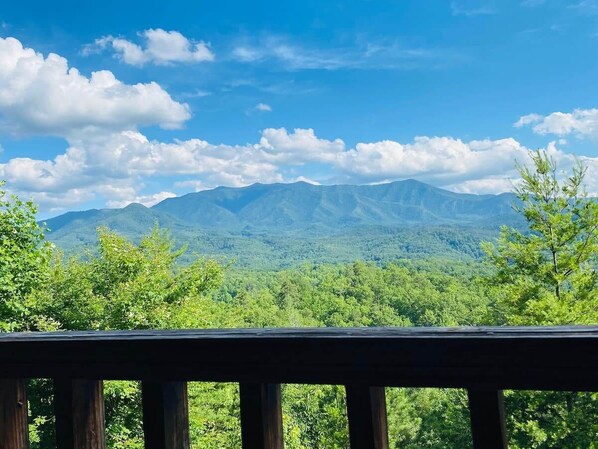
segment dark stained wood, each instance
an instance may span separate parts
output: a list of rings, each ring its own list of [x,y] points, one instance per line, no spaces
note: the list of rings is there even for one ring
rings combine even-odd
[[[394,386],[510,389],[598,390],[598,326],[555,328],[457,328],[453,329],[399,328],[321,329],[252,329],[230,330],[30,333],[26,334],[0,334],[0,377],[59,377],[125,379],[220,381],[252,383],[286,383],[361,384]],[[202,357],[189,357],[199,353]]]
[[[242,443],[243,449],[284,449],[282,423],[281,392],[279,384],[242,383],[240,387],[241,419]]]
[[[144,427],[145,449],[189,449],[190,445],[189,435],[188,392],[186,382],[167,382],[143,381],[142,388],[143,422]]]
[[[57,449],[105,449],[105,420],[103,390],[103,382],[98,380],[83,380],[55,379],[54,384],[54,398],[56,421],[56,431]]]
[[[506,431],[505,416],[503,392],[501,390],[479,389],[468,389],[469,405],[474,449],[507,449],[508,444]]]
[[[389,445],[388,441],[387,418],[386,410],[385,391],[384,387],[371,387],[360,385],[346,385],[347,413],[349,424],[350,445],[351,449],[388,449]]]
[[[598,326],[533,328],[454,328],[262,329],[234,329],[178,331],[74,332],[0,334],[0,379],[43,377],[55,378],[55,400],[58,449],[105,449],[102,381],[71,379],[144,379],[144,409],[148,449],[187,449],[189,437],[184,380],[241,382],[242,437],[244,449],[279,449],[283,448],[280,383],[346,384],[352,448],[388,448],[383,389],[367,385],[468,388],[475,448],[505,449],[506,443],[502,389],[598,391]],[[19,449],[27,443],[20,440],[13,444],[13,438],[27,438],[27,432],[14,429],[26,427],[26,403],[12,381],[4,380],[0,385],[0,405],[9,404],[1,413],[0,442]],[[15,399],[25,405],[25,410],[15,412]]]
[[[28,419],[26,389],[26,385],[24,379],[0,379],[0,449],[26,449],[28,446]]]

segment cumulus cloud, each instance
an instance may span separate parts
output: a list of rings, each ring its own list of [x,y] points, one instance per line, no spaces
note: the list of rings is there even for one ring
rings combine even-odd
[[[14,158],[0,165],[0,179],[6,179],[13,190],[35,198],[47,210],[53,209],[65,199],[65,192],[70,195],[63,207],[81,203],[96,195],[104,200],[106,205],[113,207],[135,202],[150,205],[173,194],[168,189],[155,193],[139,193],[146,179],[168,176],[177,179],[172,188],[197,191],[221,185],[242,186],[254,183],[291,182],[302,179],[314,183],[348,182],[369,183],[415,178],[457,191],[476,193],[495,193],[511,189],[511,180],[518,176],[513,167],[515,160],[526,163],[529,150],[514,139],[482,140],[466,142],[448,137],[419,137],[408,143],[389,141],[360,143],[349,149],[341,139],[328,140],[318,137],[312,129],[296,129],[292,131],[281,129],[264,129],[258,142],[241,145],[213,144],[201,139],[167,142],[151,140],[138,131],[124,131],[89,140],[87,136],[71,140],[67,151],[52,160],[37,160],[29,158]],[[552,143],[546,149],[565,169],[574,162],[573,156],[563,152]],[[598,171],[598,158],[585,158],[593,175]],[[588,176],[590,192],[598,192],[598,177]],[[308,168],[315,164],[325,168],[319,176]]]
[[[274,129],[270,128],[263,131],[259,144],[253,148],[258,148],[264,159],[271,163],[291,165],[300,165],[309,162],[336,163],[340,154],[345,150],[345,144],[341,139],[329,140],[318,138],[313,129],[295,129],[291,134],[285,128]]]
[[[299,166],[313,161],[333,162],[337,154],[345,149],[341,140],[330,141],[317,138],[312,129],[298,129],[288,133],[285,129],[265,129],[259,143],[242,145],[212,144],[199,138],[169,143],[150,140],[138,131],[125,131],[91,138],[87,135],[70,139],[70,145],[66,151],[52,160],[40,160],[28,158],[14,158],[0,165],[0,179],[5,179],[17,190],[35,193],[40,192],[60,192],[70,189],[116,182],[135,184],[136,180],[151,176],[190,175],[201,176],[203,185],[211,186],[224,185],[240,186],[258,182],[280,182],[284,180],[283,166]]]
[[[576,109],[570,113],[555,112],[545,116],[537,114],[531,114],[523,116],[513,125],[517,127],[533,125],[532,130],[536,133],[542,135],[554,134],[558,136],[573,135],[580,138],[587,138],[598,139],[598,109]]]
[[[466,142],[449,137],[416,137],[413,142],[405,144],[394,141],[383,141],[371,143],[359,143],[352,149],[342,154],[338,162],[340,167],[347,172],[365,181],[373,182],[383,179],[395,179],[416,178],[442,186],[453,185],[498,176],[504,179],[512,173],[515,159],[527,159],[528,149],[514,139],[486,140]]]
[[[157,65],[171,65],[177,63],[197,63],[215,60],[215,55],[211,50],[209,44],[203,41],[196,42],[190,40],[177,31],[167,31],[159,28],[146,30],[139,33],[144,45],[137,44],[123,38],[111,36],[105,36],[96,40],[93,44],[83,47],[83,54],[91,54],[110,47],[118,58],[128,65],[141,66],[149,63]]]
[[[0,38],[0,115],[4,126],[17,133],[38,134],[65,136],[91,129],[97,129],[113,131],[157,124],[164,128],[178,128],[191,116],[187,105],[174,101],[167,92],[154,82],[130,85],[119,81],[111,71],[95,71],[87,78],[75,68],[69,67],[66,59],[52,52],[46,57],[32,49],[23,47],[20,41],[11,37],[4,39]]]
[[[91,138],[86,134],[69,139],[69,145],[65,152],[50,160],[27,158],[13,158],[0,165],[0,179],[5,179],[11,191],[27,197],[31,197],[40,204],[45,211],[54,211],[61,206],[67,208],[95,198],[110,207],[136,202],[147,204],[158,201],[161,194],[140,194],[139,190],[143,187],[143,180],[155,176],[167,176],[172,175],[201,177],[202,182],[211,188],[218,185],[241,186],[258,182],[282,182],[283,178],[277,165],[269,161],[270,155],[258,145],[233,146],[225,145],[214,145],[199,139],[193,139],[168,143],[150,140],[138,131],[124,131],[103,135],[95,135]]]

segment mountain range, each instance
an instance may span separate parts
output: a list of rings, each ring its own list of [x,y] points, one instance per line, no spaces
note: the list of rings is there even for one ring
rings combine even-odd
[[[300,182],[289,184],[257,184],[240,188],[220,187],[165,200],[149,208],[139,204],[131,204],[121,209],[97,209],[68,213],[46,220],[48,238],[67,251],[76,251],[95,242],[96,228],[106,226],[134,240],[147,233],[156,223],[169,230],[178,242],[189,245],[192,251],[212,257],[233,257],[243,265],[285,266],[305,260],[334,262],[352,258],[379,259],[425,255],[460,256],[475,256],[479,241],[494,237],[500,224],[517,225],[519,221],[512,208],[515,198],[512,194],[482,195],[455,193],[413,180],[408,180],[376,185],[344,185],[322,186]]]

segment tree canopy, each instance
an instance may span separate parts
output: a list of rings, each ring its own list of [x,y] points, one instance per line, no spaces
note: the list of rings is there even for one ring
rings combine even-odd
[[[14,331],[30,329],[34,324],[36,317],[31,315],[30,304],[30,298],[33,293],[41,289],[48,278],[49,263],[51,255],[51,244],[44,239],[44,227],[36,222],[37,207],[30,201],[25,202],[14,196],[9,196],[3,189],[4,182],[0,181],[0,331]]]

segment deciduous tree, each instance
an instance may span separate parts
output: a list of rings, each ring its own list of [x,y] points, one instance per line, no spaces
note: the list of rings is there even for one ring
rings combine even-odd
[[[41,287],[47,279],[51,250],[51,246],[44,238],[44,227],[36,222],[37,207],[30,201],[23,201],[13,195],[9,196],[3,188],[4,182],[0,181],[0,331],[15,331],[29,329],[35,326],[35,317],[31,316],[30,310],[31,302],[30,295]]]

